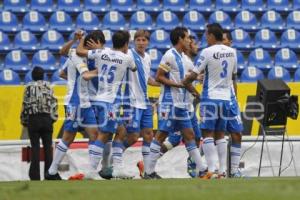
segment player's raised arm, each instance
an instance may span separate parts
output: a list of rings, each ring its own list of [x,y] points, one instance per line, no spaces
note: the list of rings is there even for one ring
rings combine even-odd
[[[59,50],[59,54],[63,56],[67,56],[69,52],[69,51],[74,43],[78,40],[80,40],[83,36],[83,31],[81,30],[79,30],[75,32],[74,37],[73,39],[64,44],[60,51]]]
[[[88,57],[88,50],[84,48],[84,38],[81,38],[79,44],[76,49],[76,51],[77,55],[78,55],[82,57]]]

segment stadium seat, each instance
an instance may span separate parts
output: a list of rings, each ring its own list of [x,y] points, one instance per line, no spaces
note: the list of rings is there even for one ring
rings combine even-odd
[[[24,13],[28,11],[28,7],[27,2],[26,0],[5,0],[3,1],[4,9],[4,10],[8,10],[14,13],[15,13],[19,14]]]
[[[294,76],[294,81],[296,82],[300,82],[300,68],[298,68],[295,73]]]
[[[264,12],[266,10],[266,6],[263,0],[242,0],[241,6],[243,10],[248,10],[252,12]]]
[[[58,10],[62,10],[66,12],[71,14],[75,14],[81,12],[82,10],[82,8],[80,4],[80,0],[57,0],[57,8]]]
[[[12,46],[8,37],[7,34],[3,33],[5,32],[0,31],[0,53],[4,53],[9,51],[12,47]]]
[[[179,25],[179,20],[178,18],[173,12],[169,11],[162,11],[157,17],[156,21],[156,25],[158,29],[171,30],[175,27]]]
[[[31,0],[31,10],[35,10],[40,12],[43,13],[47,14],[51,13],[55,10],[54,5],[54,4],[53,0]]]
[[[296,50],[300,49],[300,33],[297,31],[293,29],[288,29],[282,34],[281,39],[281,47],[290,48]]]
[[[20,72],[26,72],[30,69],[29,62],[29,61],[26,55],[20,50],[14,50],[12,51],[6,55],[4,63],[6,69],[7,68],[11,69],[14,71],[19,73]]]
[[[300,8],[300,0],[293,0],[293,9],[295,10],[299,10]]]
[[[296,10],[298,11],[294,11],[289,14],[286,21],[287,21],[287,28],[293,28],[299,30],[300,30],[300,11]]]
[[[287,48],[282,48],[284,49],[280,49],[275,55],[274,59],[275,63],[274,65],[277,66],[281,66],[291,71],[295,70],[298,66],[298,62],[297,55],[291,50]]]
[[[270,55],[267,51],[260,48],[254,50],[249,54],[248,61],[248,66],[253,66],[257,67],[262,70],[265,71],[266,71],[272,67],[272,60]]]
[[[46,21],[43,15],[36,11],[31,11],[25,15],[23,19],[23,28],[30,31],[34,33],[39,33],[43,32],[47,30],[47,26]]]
[[[285,81],[289,82],[291,81],[291,77],[289,71],[284,68],[280,66],[276,66],[272,68],[268,73],[268,79],[281,79]]]
[[[56,61],[55,58],[50,51],[46,50],[40,50],[34,54],[32,60],[32,65],[33,67],[38,66],[42,67],[45,71],[50,72],[52,72],[56,70],[57,69],[56,65]]]
[[[169,34],[165,31],[161,29],[157,29],[151,34],[150,39],[150,48],[157,48],[161,50],[165,50],[171,47],[170,44]]]
[[[252,41],[248,33],[242,29],[237,29],[233,31],[232,31],[231,35],[232,35],[233,42],[233,46],[234,48],[243,49],[248,49],[252,48]]]
[[[112,47],[112,37],[113,33],[108,29],[104,30],[102,30],[105,37],[106,42],[105,45],[107,47]]]
[[[124,16],[117,11],[111,11],[104,15],[102,24],[103,24],[104,29],[119,30],[124,30],[126,22]]]
[[[112,10],[116,10],[122,13],[127,12],[132,12],[136,11],[136,8],[134,4],[133,0],[111,0],[111,8]]]
[[[38,44],[37,39],[30,31],[24,30],[22,31],[20,31],[16,36],[15,34],[14,42],[14,46],[17,50],[18,49],[26,51],[34,51],[38,49]]]
[[[205,29],[205,19],[202,14],[201,14],[195,10],[191,10],[184,15],[182,23],[186,27],[194,31],[204,31]]]
[[[227,30],[233,29],[233,26],[230,18],[228,14],[222,11],[217,11],[213,13],[212,13],[209,18],[209,23],[218,23],[225,29],[229,29]]]
[[[214,5],[211,0],[190,0],[189,7],[192,10],[196,10],[201,13],[211,13],[215,11],[215,9]]]
[[[153,24],[152,19],[150,15],[144,11],[138,11],[132,15],[130,19],[130,28],[133,29],[141,29],[152,30],[152,28]]]
[[[14,33],[19,31],[20,29],[16,15],[9,11],[2,11],[0,17],[0,26],[2,31],[9,33]]]
[[[256,33],[254,41],[255,45],[255,48],[262,47],[260,48],[270,49],[274,49],[278,48],[277,40],[275,35],[274,32],[273,32],[268,29],[261,29],[260,31]]]
[[[163,8],[166,10],[170,10],[174,12],[182,12],[186,11],[186,4],[185,0],[163,0]]]
[[[151,60],[151,64],[152,64],[151,68],[156,69],[157,69],[158,66],[160,62],[162,57],[162,53],[159,50],[155,49],[149,49],[148,52],[150,56]]]
[[[19,75],[15,72],[9,69],[5,69],[1,72],[0,73],[0,85],[18,85],[20,84],[20,80]]]
[[[277,10],[275,11],[282,12],[287,12],[291,10],[292,6],[289,2],[289,0],[267,0],[267,8],[270,9]]]
[[[90,11],[98,13],[102,12],[103,13],[109,10],[109,3],[108,5],[107,0],[84,0],[84,7],[86,10],[90,10]]]
[[[200,44],[200,48],[202,49],[207,47],[207,41],[206,36],[204,33],[201,38]]]
[[[255,67],[251,66],[250,66],[246,68],[242,71],[240,79],[241,82],[257,82],[259,80],[264,79],[264,75],[262,71],[259,69]]]
[[[49,27],[50,29],[54,29],[60,32],[70,33],[70,32],[74,31],[74,28],[71,17],[66,12],[62,11],[58,11],[54,13],[53,13],[50,18],[49,23]]]
[[[99,29],[99,25],[100,23],[98,18],[93,12],[89,11],[84,11],[78,15],[76,21],[76,27],[77,29],[81,29],[87,31],[97,30]]]
[[[67,81],[59,77],[59,74],[60,70],[57,70],[52,74],[51,79],[51,83],[55,85],[66,85],[67,83]]]
[[[24,78],[24,83],[26,84],[32,81],[32,70],[31,70],[27,72]],[[48,81],[48,77],[46,73],[44,73],[44,75],[43,80]]]
[[[159,12],[161,11],[161,7],[160,2],[159,0],[137,0],[137,9],[139,10],[143,10],[147,12]]]
[[[246,69],[245,60],[243,54],[239,51],[237,49],[236,53],[237,51],[237,55],[238,67],[238,71],[240,71],[244,69],[245,67]]]
[[[57,51],[62,48],[62,47],[64,43],[64,39],[62,35],[58,32],[55,30],[49,30],[43,34],[41,40],[41,49],[48,49],[52,51]]]
[[[240,6],[237,0],[216,0],[216,9],[218,10],[222,10],[228,13],[231,12],[236,12],[240,11]]]
[[[261,19],[261,27],[264,28],[268,28],[274,31],[276,31],[284,29],[284,23],[282,18],[280,14],[279,13],[272,10],[271,10],[264,13]]]
[[[259,27],[259,25],[256,17],[253,13],[246,10],[244,10],[237,14],[237,16],[235,18],[235,27],[238,28],[242,28],[247,31],[254,31],[258,29]]]

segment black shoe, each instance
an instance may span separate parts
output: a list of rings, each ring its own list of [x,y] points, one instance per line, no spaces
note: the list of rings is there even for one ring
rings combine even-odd
[[[99,176],[103,178],[103,179],[107,179],[108,180],[112,178],[113,178],[112,175],[112,167],[109,167],[102,169],[98,172]]]
[[[45,178],[44,176],[45,180],[62,180],[62,179],[58,173],[57,173],[54,175],[49,174],[49,172],[46,172],[45,174]]]
[[[156,172],[154,172],[150,174],[145,173],[144,176],[143,180],[144,179],[162,179],[161,175],[160,177]]]

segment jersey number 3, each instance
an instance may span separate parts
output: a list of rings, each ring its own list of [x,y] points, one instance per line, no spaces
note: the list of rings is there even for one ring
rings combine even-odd
[[[223,70],[221,74],[220,75],[221,78],[223,78],[227,77],[227,71],[228,63],[225,59],[223,62],[222,60],[222,66]]]

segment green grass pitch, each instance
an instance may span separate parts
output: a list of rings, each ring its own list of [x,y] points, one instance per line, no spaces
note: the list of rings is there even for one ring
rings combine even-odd
[[[0,182],[0,200],[30,200],[34,199],[49,200],[73,200],[77,199],[84,200],[133,200],[137,199],[146,200],[182,200],[199,199],[207,200],[211,199],[218,200],[226,200],[224,199],[234,200],[238,199],[245,200],[274,200],[279,199],[296,200],[300,200],[300,178],[255,178],[251,179],[235,179],[213,180],[187,179],[173,179],[151,180],[122,180],[100,181],[46,181]]]

